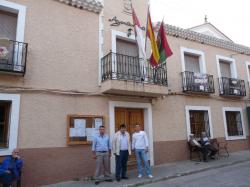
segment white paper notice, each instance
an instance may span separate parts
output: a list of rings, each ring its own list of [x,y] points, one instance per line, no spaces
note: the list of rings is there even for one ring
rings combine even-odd
[[[95,118],[94,122],[95,124],[95,129],[99,129],[100,126],[102,126],[102,118]]]
[[[86,127],[86,120],[84,119],[74,119],[74,127],[77,129],[81,128],[85,129]]]
[[[86,131],[87,141],[92,141],[93,139],[94,133],[94,129],[92,128],[86,128]]]
[[[85,137],[86,136],[85,129],[81,128],[75,128],[75,131],[76,137]]]
[[[70,129],[69,134],[69,136],[72,137],[76,137],[76,135],[75,128],[70,128],[69,131]]]

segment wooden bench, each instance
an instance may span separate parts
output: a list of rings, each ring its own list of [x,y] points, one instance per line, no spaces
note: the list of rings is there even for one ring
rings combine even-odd
[[[198,155],[199,161],[201,161],[201,153],[197,148],[196,146],[191,145],[191,144],[189,141],[187,142],[188,144],[190,155],[190,160],[193,160],[193,153],[197,153],[195,154]]]
[[[12,182],[17,185],[15,186],[17,187],[21,187],[21,177],[22,173],[21,171],[20,179],[16,181]],[[0,187],[2,187],[2,184],[0,182]],[[0,166],[2,164],[0,161]]]

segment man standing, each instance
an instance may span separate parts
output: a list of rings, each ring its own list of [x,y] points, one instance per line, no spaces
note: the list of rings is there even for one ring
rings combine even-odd
[[[128,155],[131,155],[130,134],[126,131],[126,127],[123,123],[121,126],[120,124],[120,129],[119,131],[115,133],[112,143],[112,148],[115,155],[116,163],[116,179],[119,183],[120,179],[128,179],[127,174],[127,167]]]
[[[102,168],[104,169],[104,180],[107,180],[112,181],[111,175],[109,171],[109,166],[111,153],[110,140],[108,136],[106,135],[105,134],[105,128],[104,126],[100,126],[99,129],[99,135],[95,136],[93,140],[92,146],[93,158],[96,159],[96,163],[95,180],[95,184],[99,184],[101,180],[100,179]]]
[[[143,172],[142,161],[143,159],[143,161],[147,176],[150,178],[153,178],[150,166],[149,165],[148,159],[147,157],[148,147],[149,145],[147,136],[145,132],[140,130],[140,125],[136,125],[136,130],[132,137],[132,150],[135,150],[136,157],[137,161],[138,173],[138,178],[140,178],[143,176]]]
[[[23,161],[22,161],[20,156],[19,155],[19,151],[18,149],[14,149],[11,156],[9,156],[3,161],[1,166],[0,167],[0,183],[4,184],[3,185],[3,187],[10,187],[13,181],[20,180],[21,174],[21,170],[23,165]]]

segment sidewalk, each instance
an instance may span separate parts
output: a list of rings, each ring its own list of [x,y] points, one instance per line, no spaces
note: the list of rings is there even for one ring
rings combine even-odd
[[[242,151],[234,153],[231,153],[229,157],[220,156],[218,160],[211,160],[208,162],[184,161],[157,166],[153,168],[153,173],[154,177],[153,179],[149,179],[145,177],[138,180],[136,171],[132,171],[128,173],[129,180],[122,180],[119,182],[116,181],[112,182],[105,182],[98,184],[100,185],[95,185],[93,181],[89,180],[71,181],[59,183],[56,184],[43,186],[44,187],[92,187],[96,186],[105,187],[130,187],[141,186],[147,184],[170,179],[201,172],[212,169],[220,168],[245,162],[250,160],[250,150]]]

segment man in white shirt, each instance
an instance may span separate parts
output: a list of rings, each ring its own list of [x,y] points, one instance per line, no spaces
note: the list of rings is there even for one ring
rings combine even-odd
[[[113,138],[112,145],[112,149],[116,159],[116,179],[119,183],[120,179],[128,179],[127,174],[127,167],[128,155],[131,155],[131,151],[130,136],[128,132],[127,133],[125,124],[121,124],[123,125],[120,125],[120,130],[117,132],[115,134]]]
[[[145,132],[140,130],[140,125],[136,125],[136,130],[132,137],[132,150],[134,150],[136,155],[138,171],[138,178],[140,178],[143,176],[143,172],[142,161],[143,160],[144,165],[146,173],[149,178],[153,178],[150,166],[148,161],[147,154],[149,145],[147,135]]]

